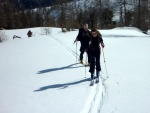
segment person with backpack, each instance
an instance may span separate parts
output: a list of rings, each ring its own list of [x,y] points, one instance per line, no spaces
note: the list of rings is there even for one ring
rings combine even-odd
[[[84,52],[86,52],[88,57],[88,64],[86,65],[90,65],[90,56],[88,48],[89,50],[89,44],[91,36],[91,33],[88,29],[88,25],[86,22],[83,26],[83,28],[80,28],[79,31],[78,35],[75,40],[74,43],[77,41],[80,41],[81,45],[80,50],[80,59],[79,60],[82,65],[83,63],[83,56]]]
[[[101,69],[100,62],[100,58],[101,48],[102,47],[103,49],[105,46],[103,42],[102,36],[99,31],[95,28],[94,27],[91,31],[91,36],[92,34],[90,43],[89,48],[89,49],[91,61],[90,61],[91,63],[89,71],[91,74],[91,86],[94,82],[94,78],[95,68],[96,66],[96,83],[100,82],[99,81],[99,77]],[[99,46],[101,45],[101,47]]]

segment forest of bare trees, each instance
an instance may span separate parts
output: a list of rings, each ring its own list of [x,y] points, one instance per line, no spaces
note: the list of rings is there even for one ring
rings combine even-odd
[[[146,31],[150,28],[150,0],[117,0],[114,2],[109,1],[111,0],[95,0],[89,3],[89,0],[72,0],[72,2],[69,1],[71,0],[55,0],[55,4],[54,2],[52,7],[41,7],[34,9],[23,9],[25,8],[20,9],[19,10],[11,0],[0,0],[0,28],[11,29],[16,29],[34,27],[57,27],[66,28],[68,31],[77,28],[81,27],[84,22],[85,24],[85,22],[89,24],[90,28],[95,27],[102,29],[107,29],[116,27],[120,27],[127,26],[140,28],[141,30]]]
[[[118,4],[117,4],[118,6],[116,7],[120,7],[119,16],[120,16],[120,20],[118,24],[118,26],[130,26],[139,28],[144,31],[148,30],[149,28],[150,30],[150,15],[149,17],[150,13],[150,0],[132,0],[134,1],[130,0],[132,1],[128,0],[118,0]]]

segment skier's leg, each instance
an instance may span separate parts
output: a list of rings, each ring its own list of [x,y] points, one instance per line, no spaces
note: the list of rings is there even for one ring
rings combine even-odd
[[[96,58],[96,75],[98,79],[99,77],[99,72],[101,71],[100,60],[100,53],[97,53]]]
[[[91,55],[91,62],[90,60],[91,63],[89,72],[91,73],[91,81],[90,85],[93,86],[94,82],[94,76],[95,64],[95,57]]]
[[[83,57],[84,51],[80,51],[80,62],[83,62]]]
[[[95,57],[91,55],[91,62],[90,60],[91,63],[89,72],[91,72],[91,76],[92,80],[94,76],[95,64]]]
[[[90,53],[88,49],[87,53],[88,57],[88,62],[90,66],[91,62]]]

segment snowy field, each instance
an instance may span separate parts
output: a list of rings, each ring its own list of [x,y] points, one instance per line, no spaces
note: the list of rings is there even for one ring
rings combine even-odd
[[[7,41],[0,44],[0,49],[1,53],[0,58],[0,113],[150,113],[149,105],[150,105],[150,68],[150,36],[145,35],[139,30],[135,28],[129,28],[117,28],[109,30],[99,30],[102,34],[105,45],[104,51],[106,60],[106,65],[109,77],[106,81],[102,81],[98,84],[91,87],[89,86],[90,82],[90,75],[88,67],[86,68],[79,64],[76,64],[76,46],[73,42],[79,31],[74,31],[66,33],[61,33],[59,28],[52,28],[52,35],[41,35],[41,28],[30,28],[34,36],[29,39],[26,35],[29,29],[7,30],[5,32],[8,37]],[[104,60],[101,53],[101,64],[102,70],[101,75],[104,80],[107,76],[106,73]],[[17,35],[23,37],[20,39],[12,39],[13,35]],[[79,50],[80,44],[78,41],[77,46],[77,50]]]

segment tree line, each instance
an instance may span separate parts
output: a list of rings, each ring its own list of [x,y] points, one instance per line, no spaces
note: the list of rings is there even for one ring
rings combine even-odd
[[[90,28],[95,27],[101,29],[108,29],[116,27],[121,27],[126,26],[135,27],[139,28],[144,31],[148,30],[150,27],[150,1],[148,0],[117,0],[114,2],[112,2],[108,0],[96,0],[91,2],[88,0],[72,0],[72,2],[69,1],[71,0],[55,0],[55,2],[52,6],[48,7],[41,7],[33,9],[32,8],[28,9],[17,9],[15,4],[10,0],[0,0],[0,28],[11,29],[17,29],[35,27],[57,27],[66,28],[68,31],[77,28],[81,27],[83,23],[88,23]]]

